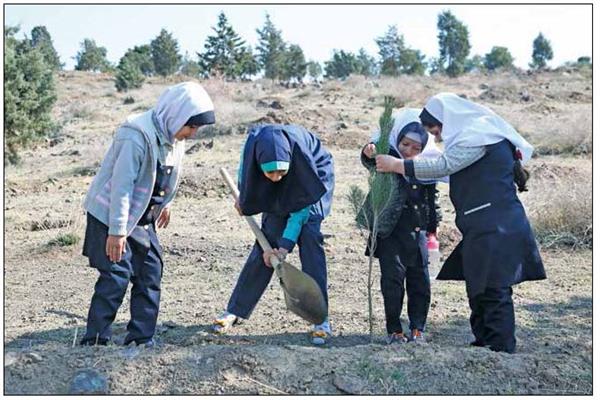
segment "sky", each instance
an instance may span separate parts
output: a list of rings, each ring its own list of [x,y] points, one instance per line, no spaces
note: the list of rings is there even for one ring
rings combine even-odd
[[[12,5],[4,4],[4,25],[19,25],[21,29],[19,36],[30,33],[32,28],[38,25],[45,25],[51,35],[56,49],[66,69],[73,69],[77,52],[83,39],[90,38],[106,48],[109,61],[116,63],[129,47],[149,43],[165,27],[179,42],[181,55],[187,52],[196,60],[196,53],[203,51],[206,37],[211,34],[219,12],[224,11],[234,29],[249,44],[255,47],[258,40],[256,29],[263,25],[267,12],[286,42],[300,45],[307,59],[323,62],[331,58],[334,49],[357,52],[362,46],[373,56],[377,55],[376,37],[383,35],[389,25],[396,25],[409,47],[419,49],[429,58],[438,56],[437,29],[437,15],[444,10],[449,10],[468,27],[471,46],[470,56],[487,54],[494,45],[507,47],[515,59],[516,66],[526,69],[531,61],[532,43],[540,31],[551,43],[555,57],[548,63],[552,67],[592,54],[592,6],[555,4],[515,5],[470,4],[466,5],[359,5],[355,4],[331,5],[308,4],[298,5],[161,5],[154,4],[116,5],[87,5],[83,4],[51,5]]]

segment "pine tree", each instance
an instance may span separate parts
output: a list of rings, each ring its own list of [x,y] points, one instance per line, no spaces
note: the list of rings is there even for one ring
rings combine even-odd
[[[296,80],[299,84],[301,82],[306,74],[307,64],[302,50],[299,45],[292,44],[284,53],[282,67],[282,79],[286,81]]]
[[[239,77],[240,71],[239,61],[245,48],[245,43],[228,22],[225,15],[222,11],[218,17],[218,21],[217,26],[212,28],[215,34],[207,37],[205,44],[205,53],[198,54],[202,68],[206,72],[210,75],[223,75],[229,78],[235,78]]]
[[[424,60],[425,56],[418,50],[411,49],[405,45],[403,36],[399,34],[396,26],[389,26],[387,32],[382,36],[375,39],[379,49],[379,53],[381,60],[381,75],[397,76],[401,74],[415,74],[422,75],[425,71],[427,65]]]
[[[530,63],[530,67],[536,69],[541,69],[546,67],[548,61],[553,58],[553,51],[550,42],[540,33],[533,42],[532,62]]]
[[[425,61],[425,56],[418,50],[408,48],[404,48],[401,52],[399,63],[400,71],[401,74],[416,75],[423,75],[428,64]]]
[[[117,70],[115,78],[115,85],[118,92],[125,92],[131,89],[141,87],[144,81],[144,75],[135,61],[124,56],[120,61]]]
[[[399,64],[401,53],[404,48],[404,38],[399,34],[396,26],[389,26],[388,29],[384,35],[375,39],[379,49],[380,62],[381,66],[380,70],[382,75],[396,76],[400,74],[400,68]]]
[[[107,51],[105,47],[98,46],[93,39],[85,39],[81,44],[81,49],[77,54],[75,58],[77,63],[76,62],[75,70],[84,71],[107,72],[111,70],[111,66],[108,60],[106,59]]]
[[[179,46],[177,41],[173,36],[173,35],[163,28],[158,36],[150,43],[152,57],[156,73],[164,77],[175,73],[179,68],[181,57],[179,53]]]
[[[60,60],[58,54],[55,49],[50,35],[45,26],[37,26],[32,29],[31,34],[31,43],[33,47],[38,49],[42,53],[47,64],[51,66],[56,70],[60,70],[64,65]]]
[[[469,35],[467,27],[460,21],[449,11],[445,11],[438,15],[438,20],[437,25],[438,31],[438,40],[440,51],[440,61],[446,73],[450,76],[457,76],[463,73],[466,60],[470,50]]]
[[[53,69],[56,66],[47,64],[44,54],[37,48],[33,47],[28,39],[20,40],[15,38],[18,28],[5,26],[4,83],[4,140],[5,152],[10,163],[15,163],[19,161],[18,151],[22,148],[42,137],[47,136],[55,130],[56,126],[51,117],[51,111],[56,99],[56,93]]]
[[[321,66],[319,62],[313,61],[309,61],[307,64],[307,68],[309,76],[311,77],[314,83],[316,83],[317,82],[319,77],[321,76],[323,71]]]
[[[369,193],[365,196],[363,191],[357,185],[351,185],[348,199],[354,211],[357,224],[363,233],[363,228],[367,230],[367,243],[369,255],[367,282],[369,333],[371,340],[373,340],[373,318],[372,289],[374,281],[373,276],[373,267],[381,218],[389,203],[397,190],[395,174],[377,172],[374,168],[369,171]],[[376,154],[388,154],[389,148],[389,137],[394,121],[392,113],[395,101],[394,97],[384,97],[384,110],[379,120],[379,137],[376,143]]]
[[[513,61],[514,59],[508,49],[505,47],[494,46],[489,53],[485,55],[485,66],[488,70],[492,71],[500,69],[508,69],[513,68]]]
[[[366,77],[372,76],[376,74],[376,60],[372,56],[368,55],[364,48],[360,48],[358,53],[356,57],[358,68],[357,72],[362,75]]]
[[[238,58],[236,62],[238,66],[238,71],[237,75],[243,80],[249,80],[251,76],[256,75],[260,70],[260,66],[258,61],[254,54],[251,46],[247,46],[246,48],[242,49],[240,53],[238,54]]]
[[[335,50],[331,60],[325,62],[325,76],[328,78],[338,78],[345,79],[351,74],[357,73],[359,69],[359,65],[355,55],[351,52],[346,52],[342,50]]]
[[[273,80],[282,78],[284,53],[286,49],[286,45],[281,35],[281,31],[277,29],[270,19],[269,14],[266,14],[266,19],[262,29],[257,29],[257,33],[259,37],[259,44],[257,48],[260,65],[264,70],[264,77]]]
[[[150,45],[142,45],[140,46],[136,46],[131,49],[127,50],[123,57],[124,58],[137,67],[144,76],[151,76],[155,73],[154,68],[154,63],[152,58],[152,54]]]

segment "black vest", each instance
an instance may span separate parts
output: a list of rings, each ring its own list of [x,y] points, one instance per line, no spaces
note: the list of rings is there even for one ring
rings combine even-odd
[[[483,292],[486,287],[496,288],[507,287],[524,281],[545,279],[546,275],[533,233],[523,207],[517,196],[513,173],[514,160],[512,147],[509,141],[505,140],[487,147],[485,156],[473,164],[455,173],[450,176],[450,197],[456,211],[456,225],[464,237],[445,262],[437,278],[441,280],[466,280],[468,297],[473,297]]]

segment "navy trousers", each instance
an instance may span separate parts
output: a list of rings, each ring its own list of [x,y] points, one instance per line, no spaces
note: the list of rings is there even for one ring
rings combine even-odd
[[[263,251],[256,242],[241,272],[233,292],[228,303],[227,311],[240,317],[248,319],[270,281],[275,269],[266,266],[263,260]],[[323,245],[323,237],[320,231],[322,217],[315,215],[311,215],[307,223],[303,226],[297,242],[303,271],[316,280],[327,303],[327,279],[326,260]],[[272,246],[276,244],[283,232],[287,223],[287,217],[281,217],[273,214],[263,213],[261,229]]]
[[[148,342],[154,335],[158,316],[161,288],[160,288],[163,266],[160,247],[154,226],[146,225],[147,229],[141,226],[137,226],[127,240],[126,251],[120,262],[107,265],[106,260],[102,261],[103,266],[94,265],[94,257],[90,257],[90,265],[98,268],[100,275],[96,283],[88,315],[86,334],[81,342],[107,342],[111,337],[111,326],[118,310],[121,305],[129,283],[132,283],[130,306],[131,317],[127,327],[128,333],[124,344],[134,341],[138,344]],[[104,249],[105,238],[102,244],[100,239],[94,247]],[[88,217],[88,230],[90,222]],[[96,235],[97,238],[104,235]]]
[[[426,241],[424,233],[400,232],[396,229],[390,236],[383,239],[378,239],[375,255],[379,258],[381,273],[381,290],[383,295],[386,320],[386,329],[389,334],[403,331],[400,317],[402,310],[405,291],[405,279],[408,301],[407,308],[409,320],[409,330],[418,329],[424,332],[431,297],[429,273],[427,264]]]
[[[475,338],[475,345],[484,346],[489,346],[491,350],[510,353],[514,353],[516,347],[514,310],[512,298],[512,287],[504,288],[486,288],[483,293],[469,299],[469,303],[471,310],[470,324]]]

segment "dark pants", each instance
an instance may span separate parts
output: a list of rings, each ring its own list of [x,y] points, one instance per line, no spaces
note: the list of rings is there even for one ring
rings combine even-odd
[[[406,232],[402,233],[396,230],[386,239],[378,239],[376,254],[379,259],[381,270],[381,290],[383,295],[386,320],[386,329],[389,334],[403,331],[400,319],[405,291],[405,279],[408,301],[407,305],[410,329],[424,330],[431,297],[429,273],[427,264],[426,241],[424,234]]]
[[[248,319],[270,281],[275,269],[266,266],[263,260],[263,251],[256,242],[241,272],[236,285],[227,306],[227,311],[240,317]],[[320,226],[323,219],[319,216],[311,216],[308,221],[302,228],[297,243],[303,271],[313,278],[319,286],[327,303],[328,300],[327,293],[327,279],[326,260],[323,245],[323,237],[320,231]],[[287,217],[281,217],[271,214],[263,213],[261,229],[272,246],[276,244],[283,232],[287,223]]]
[[[132,283],[130,306],[131,319],[127,326],[128,335],[125,340],[125,345],[133,341],[139,344],[149,341],[154,336],[159,309],[162,269],[162,263],[160,246],[153,226],[149,224],[149,229],[145,230],[140,226],[136,226],[134,233],[127,240],[126,251],[120,262],[114,263],[108,268],[98,268],[100,275],[96,283],[88,315],[86,334],[82,342],[93,341],[105,342],[111,338],[111,325],[122,302],[129,283]],[[136,237],[144,239],[140,241],[135,240]],[[105,244],[96,244],[104,248]],[[90,257],[90,262],[93,267],[93,261]]]
[[[505,288],[486,288],[485,292],[469,299],[469,303],[471,310],[471,315],[470,320],[472,331],[475,337],[475,344],[481,346],[489,346],[491,350],[510,353],[514,353],[516,345],[515,330],[515,320],[513,303],[512,298],[512,287]]]

